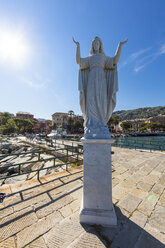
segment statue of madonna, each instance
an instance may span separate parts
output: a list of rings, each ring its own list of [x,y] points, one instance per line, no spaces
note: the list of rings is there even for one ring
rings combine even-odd
[[[121,51],[121,47],[126,43],[128,39],[127,38],[124,42],[120,42],[118,46],[117,51],[114,57],[110,57],[105,55],[101,39],[96,36],[92,42],[90,53],[88,57],[84,58],[80,58],[80,44],[73,39],[73,40],[77,47],[76,56],[76,61],[79,66],[79,80],[80,102],[80,106],[83,114],[84,120],[85,133],[84,135],[86,139],[110,139],[111,137],[108,128],[107,123],[109,120],[116,105],[116,93],[118,90],[117,64],[119,60]]]

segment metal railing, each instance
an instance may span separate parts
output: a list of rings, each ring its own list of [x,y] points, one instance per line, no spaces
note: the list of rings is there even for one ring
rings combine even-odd
[[[78,165],[83,159],[82,155],[83,153],[83,145],[78,142],[78,143],[69,140],[63,139],[62,140],[46,138],[37,138],[37,139],[33,136],[27,138],[36,143],[40,146],[40,150],[33,151],[29,152],[16,153],[6,154],[0,156],[0,163],[2,158],[13,156],[17,157],[26,155],[30,154],[34,155],[37,154],[37,160],[23,162],[10,165],[5,165],[0,167],[2,172],[3,168],[6,170],[12,167],[18,168],[16,173],[9,175],[0,175],[0,179],[4,179],[16,176],[27,174],[34,172],[37,172],[37,176],[39,179],[39,174],[41,170],[45,170],[58,167],[65,166],[66,170],[68,170],[68,164],[74,164]],[[163,140],[158,142],[157,140],[142,139],[138,138],[133,139],[128,137],[124,138],[116,138],[112,146],[116,147],[120,147],[133,149],[150,150],[150,151],[155,150],[165,151],[165,141]],[[48,167],[44,167],[37,169],[30,169],[23,172],[22,166],[28,164],[34,164],[38,162],[45,162],[53,160],[53,165]],[[40,154],[48,153],[54,157],[46,158],[42,158]],[[52,149],[45,149],[39,145],[46,145]],[[56,163],[57,159],[61,161],[61,163]],[[60,152],[62,155],[58,156]],[[54,156],[53,153],[57,153]],[[70,142],[70,144],[67,143]]]
[[[28,139],[35,142],[36,141],[38,141],[40,145],[41,144],[45,144],[52,147],[61,147],[62,145],[65,146],[70,146],[68,147],[72,146],[73,148],[75,141],[76,143],[76,144],[82,147],[82,145],[80,139],[75,139],[61,138],[63,139],[55,138],[49,138],[37,137],[33,135],[31,135],[26,138]],[[68,142],[72,144],[70,145],[69,145],[65,142]]]
[[[165,151],[165,137],[163,140],[159,139],[160,140],[155,139],[151,139],[147,137],[138,137],[140,138],[134,137],[121,137],[117,138],[114,138],[115,142],[111,145],[115,147],[120,147],[133,149],[148,150],[153,151],[151,150]],[[40,141],[44,143],[45,141],[46,143],[46,144],[50,146],[61,147],[61,145],[67,146],[66,142],[68,141],[72,142],[72,145],[70,146],[73,146],[74,142],[70,140],[66,139],[60,139],[62,140],[56,139],[47,139],[41,138]],[[80,144],[80,140],[76,140],[76,141],[83,150],[83,146],[84,145]]]
[[[1,164],[1,159],[12,156],[15,156],[15,158],[21,156],[25,156],[31,154],[34,156],[36,154],[38,155],[36,160],[23,162],[21,163],[17,163],[10,165],[5,165],[0,167],[2,171],[11,168],[15,167],[18,172],[7,176],[0,175],[0,180],[9,178],[21,175],[28,174],[33,172],[37,172],[37,177],[39,180],[39,174],[41,170],[45,170],[58,167],[65,166],[67,171],[68,169],[68,165],[71,164],[79,165],[82,161],[83,160],[81,155],[83,154],[82,151],[82,146],[70,146],[68,145],[64,148],[60,148],[52,147],[52,149],[48,150],[39,150],[28,152],[14,153],[1,155],[0,158],[0,162]],[[32,165],[38,162],[45,162],[50,161],[53,160],[53,165],[48,167],[44,167],[37,169],[27,169],[24,172],[22,166],[28,164],[32,164]],[[41,154],[43,154],[44,153],[48,153],[52,155],[54,157],[46,158],[41,158]],[[53,155],[53,153],[59,153],[60,151],[62,155]],[[57,159],[59,161],[64,161],[61,163],[56,163]]]
[[[150,150],[150,151],[154,150],[161,151],[165,151],[165,139],[161,141],[162,140],[156,140],[141,138],[133,138],[125,137],[123,138],[115,138],[115,142],[112,145],[112,146],[124,148],[136,149],[145,150]]]

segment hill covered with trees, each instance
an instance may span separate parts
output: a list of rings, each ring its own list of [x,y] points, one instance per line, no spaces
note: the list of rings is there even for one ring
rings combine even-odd
[[[165,107],[161,106],[157,106],[159,107],[150,107],[140,108],[132,110],[126,110],[116,111],[112,114],[114,115],[118,115],[119,121],[130,120],[136,119],[140,119],[152,117],[160,115],[160,114],[165,115]]]

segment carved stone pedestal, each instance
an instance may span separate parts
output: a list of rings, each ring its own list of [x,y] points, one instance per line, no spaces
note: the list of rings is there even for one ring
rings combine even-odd
[[[82,139],[83,144],[84,148],[84,179],[83,194],[82,205],[80,215],[80,222],[83,223],[96,224],[104,226],[113,226],[117,225],[117,220],[116,216],[112,202],[112,183],[111,160],[111,145],[114,141],[111,139],[104,139],[106,140],[98,139]]]

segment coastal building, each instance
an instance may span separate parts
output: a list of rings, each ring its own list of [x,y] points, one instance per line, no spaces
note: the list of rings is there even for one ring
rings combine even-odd
[[[159,115],[157,116],[148,118],[146,121],[148,123],[154,123],[165,124],[165,115]]]
[[[64,130],[67,126],[68,122],[68,115],[67,113],[57,112],[53,114],[52,117],[52,124],[53,128],[57,129],[58,128],[64,128]]]
[[[34,115],[30,113],[24,112],[17,112],[16,114],[16,118],[29,119],[33,120],[34,119]]]
[[[131,125],[130,124],[130,128],[136,132],[136,131],[140,131],[139,130],[142,126],[142,124],[147,120],[144,118],[140,119],[129,120],[129,121]]]
[[[131,129],[135,131],[139,131],[140,127],[141,129],[142,123],[143,123],[147,120],[145,119],[135,119],[133,120],[126,120],[119,122],[115,128],[116,131],[121,132],[128,130],[126,129]]]
[[[117,132],[115,133],[122,132],[122,122],[120,122],[116,124],[111,124],[113,131]],[[112,132],[112,130],[109,131]]]
[[[40,121],[42,120],[37,120],[35,124],[34,129],[35,133],[47,133],[47,134],[51,132],[52,130],[52,121],[50,120]]]
[[[69,113],[57,112],[52,115],[52,123],[53,129],[57,129],[60,128],[65,129],[70,132],[75,131],[72,129],[75,129],[74,125],[75,121],[77,121],[82,125],[83,125],[83,121],[84,121],[82,116],[80,115],[76,115],[72,114],[71,116],[70,112],[72,111],[67,112]],[[73,110],[72,112],[74,113]]]
[[[116,131],[122,132],[126,131],[131,130],[135,132],[139,132],[142,128],[143,129],[144,124],[150,123],[154,123],[161,124],[165,125],[165,115],[159,115],[157,116],[156,116],[148,118],[138,119],[130,120],[126,120],[119,122],[119,123],[115,128]],[[152,131],[149,129],[148,127],[148,131]]]

